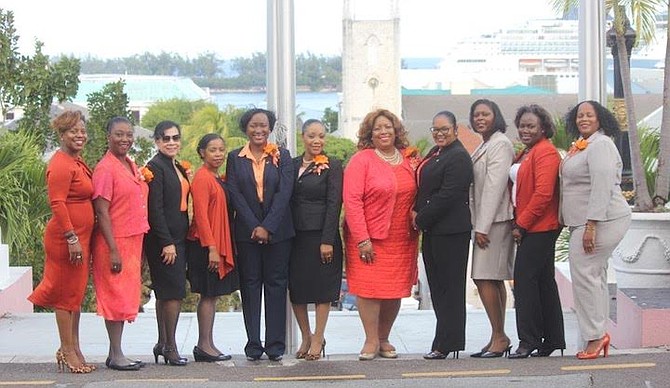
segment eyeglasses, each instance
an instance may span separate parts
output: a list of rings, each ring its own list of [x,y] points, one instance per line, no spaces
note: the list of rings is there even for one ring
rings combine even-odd
[[[454,129],[451,127],[431,127],[429,128],[430,132],[434,133],[438,132],[447,133],[451,132]]]
[[[180,133],[175,135],[169,136],[166,135],[162,136],[162,141],[166,143],[170,141],[171,140],[175,142],[179,142],[181,137]]]

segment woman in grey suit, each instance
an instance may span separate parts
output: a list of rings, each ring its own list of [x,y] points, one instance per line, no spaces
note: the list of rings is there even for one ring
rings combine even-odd
[[[585,349],[577,354],[578,359],[593,359],[598,357],[602,350],[607,357],[610,339],[605,330],[609,311],[609,297],[607,283],[607,260],[623,237],[630,223],[631,210],[622,194],[620,186],[622,169],[622,160],[612,138],[620,133],[617,120],[611,112],[596,101],[583,101],[566,115],[566,131],[576,139],[561,166],[561,221],[570,229],[569,252],[570,268],[576,313],[582,339],[589,342]]]
[[[469,118],[471,127],[482,136],[483,142],[472,154],[474,181],[471,191],[471,199],[470,204],[474,234],[472,269],[472,276],[492,327],[492,333],[489,343],[479,352],[472,354],[471,357],[484,358],[502,357],[511,350],[510,340],[504,331],[504,323],[506,304],[506,291],[504,280],[513,279],[513,248],[512,227],[513,211],[508,186],[508,174],[514,158],[513,143],[505,136],[506,124],[497,104],[487,99],[479,99],[472,104]]]

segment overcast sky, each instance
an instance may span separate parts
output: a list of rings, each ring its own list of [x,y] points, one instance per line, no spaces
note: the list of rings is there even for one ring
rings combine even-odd
[[[0,8],[13,11],[22,53],[31,53],[35,37],[45,43],[44,50],[49,55],[61,54],[90,55],[101,58],[112,58],[147,52],[158,53],[165,51],[191,57],[211,51],[226,59],[266,50],[267,0],[190,0],[186,1],[164,0],[0,0]],[[555,16],[546,0],[399,0],[402,57],[441,57],[458,39],[514,25],[532,18],[551,18]],[[343,0],[294,0],[295,14],[295,47],[297,53],[310,52],[327,55],[340,55],[342,46],[342,22]],[[387,14],[389,0],[358,0],[354,10],[362,18]]]

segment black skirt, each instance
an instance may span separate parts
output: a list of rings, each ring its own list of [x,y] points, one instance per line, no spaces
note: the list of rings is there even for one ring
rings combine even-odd
[[[175,262],[171,265],[167,265],[163,263],[162,252],[162,247],[150,233],[145,238],[145,243],[144,248],[150,270],[151,286],[155,293],[156,298],[160,300],[166,300],[183,299],[186,295],[186,264],[187,262],[185,241],[175,243],[177,256]]]
[[[293,241],[293,248],[291,254],[289,266],[289,289],[291,302],[295,304],[320,303],[329,303],[339,300],[342,277],[342,243],[338,232],[334,247],[334,256],[331,262],[325,264],[321,262],[320,248],[321,242],[321,231],[297,231]]]
[[[227,295],[239,289],[239,280],[236,267],[222,279],[219,278],[218,272],[213,272],[208,269],[209,258],[209,252],[208,248],[200,246],[200,241],[195,241],[187,240],[187,254],[188,260],[187,275],[191,288],[191,292],[197,293],[204,297],[212,297],[216,296]]]

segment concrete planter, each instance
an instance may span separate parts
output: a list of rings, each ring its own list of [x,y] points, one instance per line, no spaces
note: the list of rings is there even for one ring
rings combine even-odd
[[[617,288],[670,288],[670,213],[637,213],[633,212],[631,226],[621,242],[612,254],[611,263],[616,275]]]

